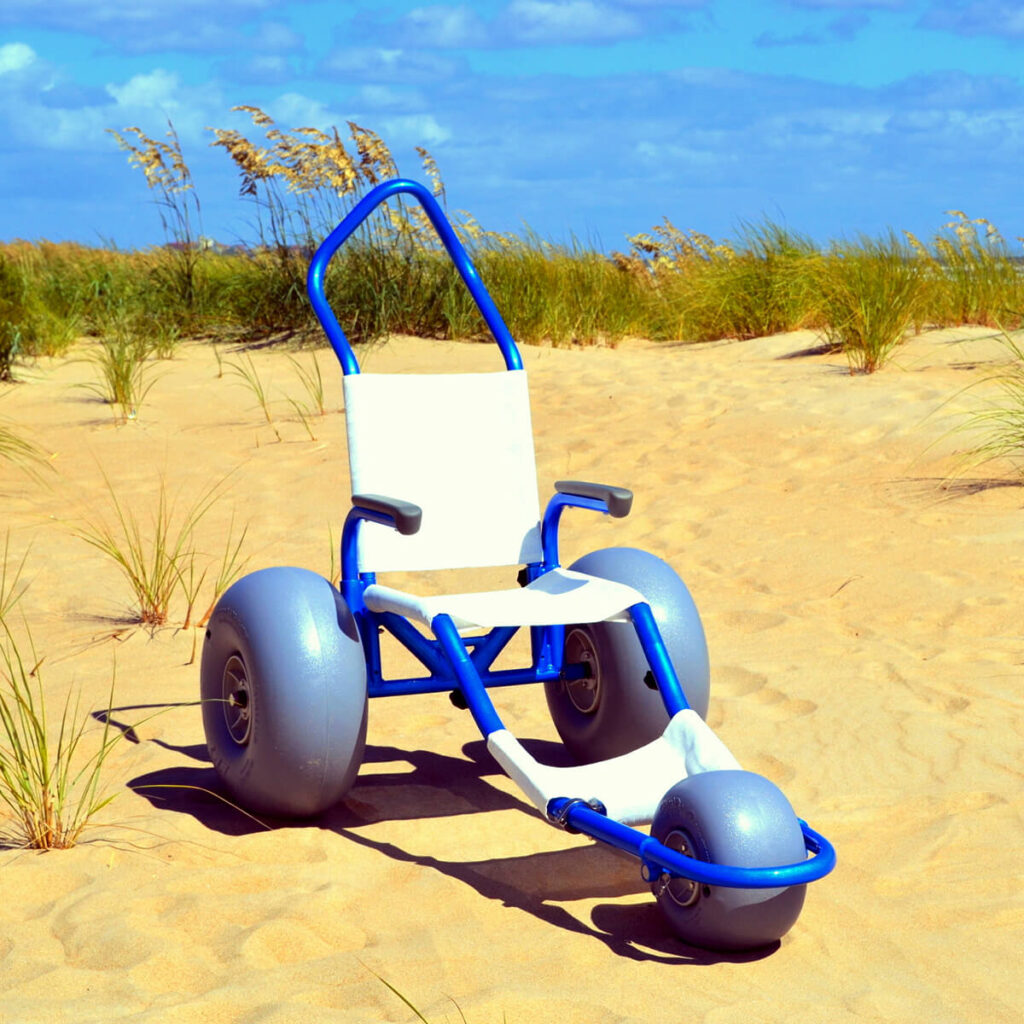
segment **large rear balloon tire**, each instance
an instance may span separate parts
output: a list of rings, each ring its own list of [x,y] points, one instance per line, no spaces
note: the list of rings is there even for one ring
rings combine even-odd
[[[545,692],[551,716],[564,745],[580,764],[616,757],[658,738],[670,720],[660,693],[647,684],[649,666],[632,623],[604,622],[566,626],[565,663],[583,662],[589,671],[586,679],[545,682]],[[607,548],[590,553],[569,566],[572,570],[630,585],[643,594],[650,606],[689,704],[702,718],[706,716],[710,691],[708,651],[704,631],[695,605],[683,581],[665,561],[647,552],[631,548]]]
[[[341,799],[355,781],[365,746],[367,698],[365,661],[354,618],[338,591],[326,580],[304,569],[280,567],[258,571],[237,581],[221,598],[208,624],[201,665],[201,693],[204,728],[210,756],[231,797],[247,810],[279,816],[310,817],[323,811]]]
[[[667,792],[660,803],[651,826],[651,835],[665,845],[695,859],[738,867],[776,867],[801,862],[807,855],[801,826],[784,794],[766,778],[750,772],[729,770],[702,773],[687,777]],[[661,910],[673,932],[688,944],[716,950],[743,950],[762,947],[780,939],[795,924],[804,903],[806,885],[767,889],[743,889],[704,885],[688,879],[663,876],[651,885]]]

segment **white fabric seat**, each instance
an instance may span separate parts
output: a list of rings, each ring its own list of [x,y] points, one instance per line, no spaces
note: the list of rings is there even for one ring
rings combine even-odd
[[[375,612],[391,611],[429,627],[436,615],[447,612],[458,629],[489,628],[501,626],[536,626],[628,620],[627,608],[645,599],[640,593],[629,586],[564,569],[555,569],[522,588],[485,592],[423,597],[378,584],[367,586],[364,595],[366,607]]]
[[[358,539],[360,571],[416,570],[539,563],[542,557],[540,519],[526,373],[520,370],[491,373],[444,375],[369,374],[347,375],[344,380],[352,493],[379,494],[415,503],[423,509],[422,525],[415,535],[401,535],[389,527],[369,522],[362,525]],[[375,583],[364,591],[365,606],[373,612],[393,612],[428,627],[439,613],[448,613],[459,630],[505,626],[536,626],[628,619],[627,608],[645,599],[632,587],[557,568],[521,589],[424,597]]]

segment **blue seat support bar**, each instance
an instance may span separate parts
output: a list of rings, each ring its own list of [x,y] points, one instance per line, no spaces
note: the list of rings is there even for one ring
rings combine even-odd
[[[649,605],[644,601],[630,607],[629,612],[632,619],[642,648],[646,656],[666,708],[670,717],[690,707],[688,703],[674,667]]]
[[[359,366],[349,342],[326,298],[324,288],[327,265],[340,247],[378,205],[399,194],[410,194],[420,203],[471,294],[501,351],[508,370],[522,370],[521,358],[515,343],[498,309],[485,287],[469,256],[433,195],[419,182],[398,178],[381,183],[368,193],[327,237],[319,247],[311,262],[307,277],[307,288],[311,303],[346,375],[360,373]]]
[[[463,696],[483,736],[486,737],[504,727],[488,695],[478,672],[450,616],[446,614],[439,614],[431,621],[431,627],[450,663]]]

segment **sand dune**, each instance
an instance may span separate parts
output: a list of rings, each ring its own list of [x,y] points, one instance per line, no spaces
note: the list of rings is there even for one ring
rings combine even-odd
[[[0,851],[0,1021],[276,1022],[411,1021],[415,1016],[373,974],[393,983],[433,1021],[628,1022],[1017,1021],[1024,994],[1018,960],[1024,929],[1022,898],[1021,596],[1024,572],[1022,490],[968,478],[942,490],[957,445],[944,404],[998,355],[986,331],[952,331],[913,338],[882,373],[851,378],[841,357],[814,352],[810,333],[702,347],[633,345],[583,351],[527,349],[542,493],[564,476],[624,484],[637,493],[633,514],[623,521],[567,512],[562,544],[565,561],[601,545],[636,545],[669,559],[688,583],[704,619],[713,662],[710,722],[744,765],[777,781],[800,813],[835,842],[840,866],[810,890],[801,920],[775,950],[736,957],[684,947],[668,933],[633,863],[545,825],[489,759],[470,719],[439,695],[372,704],[366,764],[350,798],[315,823],[267,829],[191,787],[219,788],[204,749],[192,631],[132,627],[129,595],[112,564],[72,532],[110,506],[102,476],[139,511],[153,507],[161,478],[184,504],[224,477],[224,493],[199,530],[212,559],[233,519],[248,523],[249,568],[289,563],[329,572],[329,526],[337,539],[348,496],[340,373],[322,352],[332,412],[313,421],[314,442],[281,396],[302,394],[285,354],[258,350],[253,361],[276,397],[276,424],[268,426],[249,391],[218,370],[210,347],[186,344],[161,373],[135,422],[114,427],[108,409],[74,386],[92,375],[87,362],[39,363],[0,406],[53,459],[37,480],[0,463],[0,499],[13,557],[29,549],[24,600],[53,704],[73,685],[91,707],[104,703],[116,663],[116,721],[137,727],[110,757],[106,778],[118,795],[89,842],[69,852]],[[494,347],[397,338],[365,356],[370,370],[481,370],[500,367]],[[523,688],[501,692],[498,708],[520,736],[554,740],[542,694]]]

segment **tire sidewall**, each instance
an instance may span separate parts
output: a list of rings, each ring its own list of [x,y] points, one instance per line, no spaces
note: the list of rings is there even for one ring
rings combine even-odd
[[[280,568],[264,570],[239,580],[221,599],[209,623],[202,657],[201,686],[203,721],[211,760],[233,797],[250,810],[293,817],[313,815],[339,800],[354,781],[366,739],[366,675],[354,620],[339,595],[327,581],[305,570]],[[225,665],[236,654],[245,666],[250,694],[250,725],[247,742],[239,743],[230,733],[224,714],[223,683]]]
[[[672,831],[683,831],[696,859],[740,867],[773,867],[802,860],[807,855],[799,822],[787,799],[769,780],[750,772],[737,770],[701,773],[683,780],[663,797],[651,825],[651,836],[663,842]],[[782,938],[800,916],[806,893],[806,885],[767,889],[744,889],[704,885],[695,904],[683,907],[666,890],[657,900],[674,933],[688,943],[710,949],[737,950],[763,947]]]

